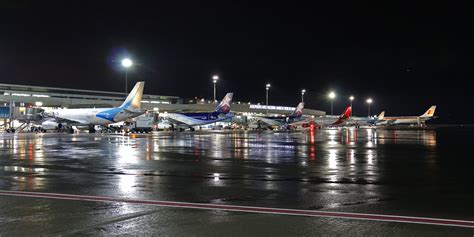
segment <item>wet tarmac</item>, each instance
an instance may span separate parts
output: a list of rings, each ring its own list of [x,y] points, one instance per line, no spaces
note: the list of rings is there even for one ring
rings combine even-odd
[[[280,213],[258,213],[221,210],[215,204],[320,211],[324,213],[359,213],[474,221],[474,181],[473,176],[474,158],[472,154],[474,127],[440,127],[432,129],[326,129],[302,132],[163,132],[139,135],[105,134],[0,134],[0,190],[45,193],[87,195],[97,199],[28,197],[18,194],[0,195],[0,235],[128,235],[212,236],[217,235],[245,236],[341,235],[454,236],[474,234],[474,228],[442,225],[312,216],[292,216]],[[139,202],[124,202],[119,200],[149,200],[178,202],[175,206],[145,205]],[[213,204],[204,210],[177,207],[183,203]],[[107,201],[96,197],[114,198]]]

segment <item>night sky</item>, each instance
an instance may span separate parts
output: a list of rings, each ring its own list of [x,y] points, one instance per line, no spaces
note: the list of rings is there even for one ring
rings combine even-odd
[[[374,101],[371,110],[374,115],[385,109],[387,115],[420,115],[432,104],[438,105],[438,123],[474,123],[472,82],[474,78],[472,22],[474,22],[472,2],[458,3],[451,1],[440,4],[428,1],[417,5],[414,1],[398,2],[347,3],[336,1],[332,5],[290,1],[259,3],[240,1],[207,1],[203,3],[196,1],[166,1],[174,3],[146,5],[132,1],[125,3],[118,2],[78,4],[65,3],[37,6],[41,1],[12,1],[0,5],[0,83],[9,83],[113,91],[124,91],[124,72],[119,63],[125,55],[140,64],[129,71],[130,87],[138,80],[146,81],[145,93],[181,96],[185,98],[198,97],[212,98],[212,75],[216,72],[221,78],[218,84],[218,98],[228,91],[234,91],[234,101],[265,102],[265,83],[271,83],[270,104],[294,106],[299,102],[301,88],[308,91],[305,97],[307,107],[329,111],[328,91],[334,90],[338,96],[335,102],[335,112],[340,113],[348,102],[348,96],[355,95],[354,115],[367,115],[366,97],[372,97]]]

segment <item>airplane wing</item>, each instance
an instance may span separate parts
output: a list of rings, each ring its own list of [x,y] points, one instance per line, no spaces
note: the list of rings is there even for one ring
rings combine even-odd
[[[80,120],[76,120],[60,118],[56,118],[56,121],[59,123],[64,123],[64,122],[71,125],[78,125],[76,124],[85,125],[89,123],[86,121]]]
[[[351,125],[355,124],[361,126],[374,125],[378,123],[379,122],[376,118],[360,117],[349,117],[345,122],[345,124],[351,124]]]
[[[276,120],[268,118],[255,116],[251,116],[253,117],[248,117],[248,118],[252,124],[258,124],[258,123],[262,124],[262,123],[267,125],[268,126],[281,126],[285,124]]]
[[[297,126],[310,123],[313,120],[309,118],[307,119],[301,120],[289,123],[288,124],[288,125],[293,126]]]
[[[171,123],[179,124],[183,124],[187,125],[192,126],[199,123],[200,121],[200,120],[192,118],[191,117],[180,114],[169,113],[166,117]]]
[[[286,124],[290,126],[299,126],[305,124],[307,124],[311,122],[314,122],[314,117],[306,115],[304,115],[298,118],[290,119]]]
[[[316,124],[324,127],[325,126],[329,126],[334,124],[337,120],[337,118],[333,117],[317,117],[313,119]]]
[[[135,114],[143,114],[147,111],[144,109],[126,109],[128,108],[124,109],[124,111],[128,112],[126,113]]]

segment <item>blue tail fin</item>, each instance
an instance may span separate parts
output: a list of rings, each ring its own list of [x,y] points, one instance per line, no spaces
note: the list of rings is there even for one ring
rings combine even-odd
[[[137,82],[136,84],[126,99],[120,107],[121,108],[127,108],[138,109],[141,107],[142,93],[143,95],[144,86],[145,82]]]

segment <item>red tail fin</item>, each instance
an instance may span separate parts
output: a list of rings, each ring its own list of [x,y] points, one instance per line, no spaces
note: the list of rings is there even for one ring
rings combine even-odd
[[[339,116],[338,120],[334,123],[333,124],[333,125],[337,125],[342,123],[350,117],[352,109],[349,105],[345,110],[344,113]]]
[[[352,110],[351,106],[348,106],[344,112],[345,113],[341,114],[340,118],[344,119],[348,119],[351,115]]]

